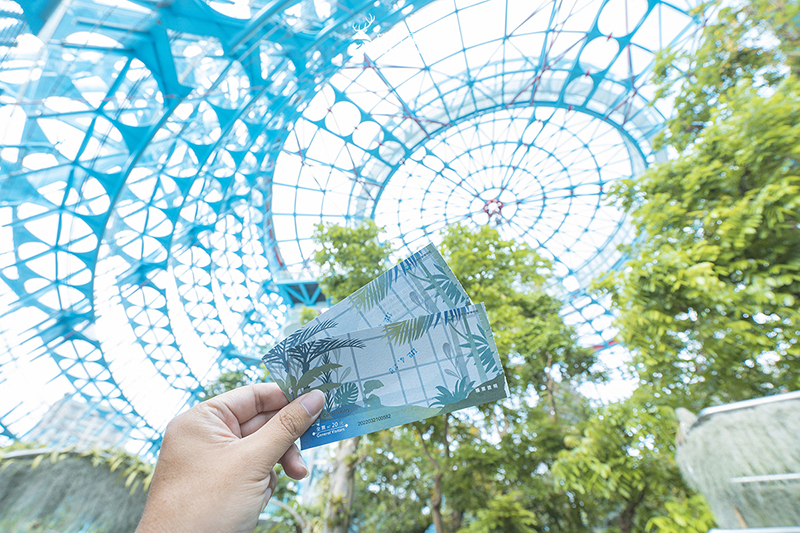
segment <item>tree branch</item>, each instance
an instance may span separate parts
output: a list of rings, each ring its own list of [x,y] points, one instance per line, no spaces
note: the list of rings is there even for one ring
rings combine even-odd
[[[422,442],[422,446],[425,454],[429,459],[434,466],[437,471],[442,470],[439,464],[431,454],[429,450],[425,440],[421,432],[418,432],[420,438]]]
[[[281,501],[277,499],[271,499],[270,503],[274,504],[281,509],[287,511],[292,517],[295,523],[295,527],[296,533],[303,533],[306,525],[301,515],[294,509],[288,505]]]

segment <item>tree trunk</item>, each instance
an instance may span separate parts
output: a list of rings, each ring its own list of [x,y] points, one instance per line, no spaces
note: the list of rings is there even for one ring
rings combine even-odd
[[[431,504],[434,525],[435,527],[436,533],[444,533],[444,525],[441,512],[442,496],[442,488],[441,483],[442,475],[441,470],[434,475],[434,489]]]
[[[463,521],[464,513],[463,511],[453,511],[451,516],[452,520],[452,530],[457,531],[461,529]]]
[[[444,472],[442,467],[429,450],[422,432],[419,435],[423,450],[433,466],[435,471],[433,492],[431,498],[431,506],[434,525],[436,533],[444,533],[444,524],[441,509],[443,498],[442,483],[441,483]],[[450,458],[450,452],[448,435],[449,425],[449,413],[444,415],[443,434],[443,440],[446,460]]]
[[[547,375],[546,387],[548,399],[551,409],[551,418],[556,424],[559,420],[555,399],[555,385],[552,374],[552,354],[547,353],[546,371]]]
[[[621,533],[630,533],[633,529],[636,509],[643,500],[645,495],[645,490],[643,490],[635,500],[630,500],[620,514],[618,523]]]
[[[324,515],[324,533],[346,533],[349,529],[354,492],[355,472],[357,464],[356,453],[360,437],[355,437],[338,442],[334,464],[330,479],[330,484],[327,502]]]

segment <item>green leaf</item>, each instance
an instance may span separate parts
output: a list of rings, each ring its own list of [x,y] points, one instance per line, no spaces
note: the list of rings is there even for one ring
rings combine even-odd
[[[440,319],[440,313],[433,315],[428,315],[404,321],[387,324],[382,327],[383,335],[390,343],[396,346],[403,345],[423,337],[427,332],[438,324]]]
[[[299,391],[304,389],[310,385],[315,380],[323,374],[341,367],[343,365],[337,364],[327,364],[311,369],[302,376],[297,382],[295,389]]]
[[[326,393],[337,388],[342,385],[340,384],[342,383],[325,383],[327,384],[322,384],[318,386],[313,387],[309,390],[319,390],[325,393]]]
[[[391,274],[387,272],[376,278],[358,290],[351,294],[348,298],[352,309],[359,311],[368,311],[387,297],[391,288],[393,282]]]
[[[337,389],[334,395],[334,402],[338,408],[345,405],[352,404],[356,402],[358,398],[358,387],[354,382],[343,383],[343,385]]]
[[[366,381],[363,385],[364,393],[365,397],[370,395],[373,391],[384,386],[384,385],[381,381],[376,379]]]

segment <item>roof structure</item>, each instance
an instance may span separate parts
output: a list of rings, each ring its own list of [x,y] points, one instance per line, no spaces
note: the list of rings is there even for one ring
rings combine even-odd
[[[147,455],[157,450],[164,425],[179,409],[198,400],[201,384],[231,365],[256,363],[264,346],[276,340],[291,305],[319,301],[311,237],[314,224],[374,218],[403,255],[417,250],[450,223],[494,224],[504,237],[530,243],[555,264],[567,322],[576,325],[585,344],[614,351],[608,303],[595,300],[585,289],[594,275],[620,266],[624,259],[616,246],[633,238],[623,216],[602,195],[615,180],[632,177],[665,156],[650,145],[670,110],[651,103],[654,52],[690,43],[697,27],[687,0],[208,0],[25,0],[1,0],[0,13],[0,433],[7,440],[27,437],[49,408],[68,394],[103,414],[130,451]]]

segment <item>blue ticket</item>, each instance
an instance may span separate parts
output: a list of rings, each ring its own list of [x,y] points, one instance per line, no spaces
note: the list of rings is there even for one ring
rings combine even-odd
[[[384,429],[507,397],[507,386],[483,304],[471,305],[468,297],[436,249],[430,245],[383,274],[282,341],[262,358],[271,376],[290,400],[312,389],[322,390],[326,395],[325,407],[319,419],[300,439],[304,449]]]

